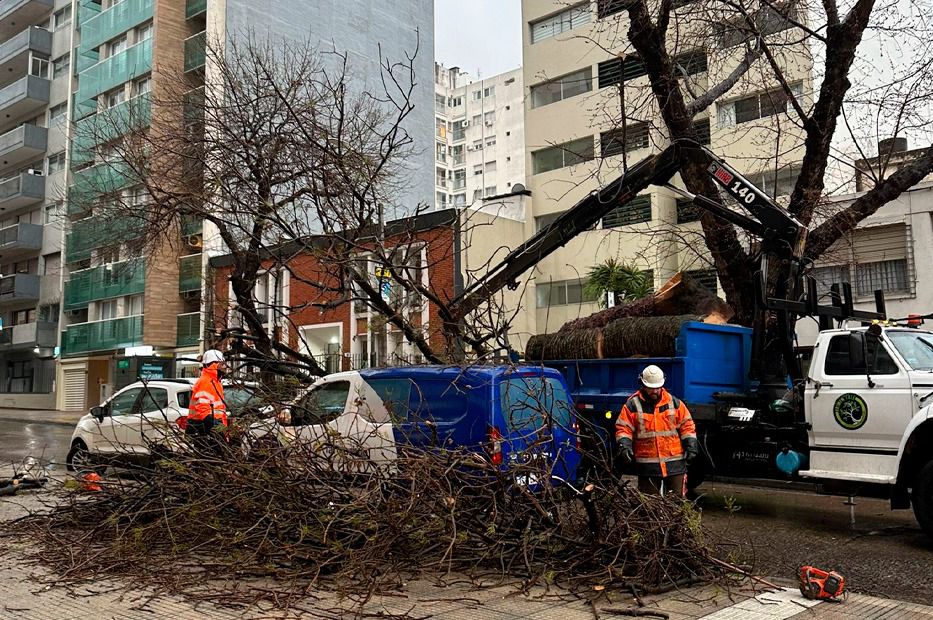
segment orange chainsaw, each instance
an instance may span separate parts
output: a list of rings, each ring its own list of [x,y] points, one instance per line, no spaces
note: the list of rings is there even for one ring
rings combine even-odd
[[[810,566],[801,566],[798,572],[799,587],[802,594],[805,598],[815,600],[836,600],[844,593],[845,581],[843,576],[835,572],[829,572]]]

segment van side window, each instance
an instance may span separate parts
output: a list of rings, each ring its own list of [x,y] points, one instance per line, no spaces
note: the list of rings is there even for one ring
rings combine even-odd
[[[382,401],[389,415],[389,419],[394,422],[400,422],[407,421],[410,413],[409,406],[409,401],[413,383],[408,379],[375,379],[366,381]]]
[[[290,409],[294,425],[312,425],[329,423],[344,413],[349,395],[350,389],[350,383],[346,381],[337,381],[327,383],[311,391]]]
[[[463,386],[459,386],[444,379],[418,380],[416,385],[412,387],[410,400],[412,404],[408,421],[415,423],[423,423],[427,421],[431,421],[439,425],[452,424],[459,421],[466,415],[468,406],[468,395]]]
[[[831,338],[824,367],[825,375],[863,375],[867,373],[874,375],[887,375],[899,373],[898,367],[880,340],[869,338],[867,342],[867,355],[866,359],[868,368],[863,366],[859,367],[852,366],[850,361],[849,340],[848,335],[838,335]]]

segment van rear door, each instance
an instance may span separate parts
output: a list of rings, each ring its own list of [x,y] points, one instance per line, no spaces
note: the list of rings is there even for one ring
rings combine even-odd
[[[579,458],[576,448],[576,437],[572,405],[565,386],[559,375],[550,376],[539,371],[507,373],[498,383],[493,432],[501,434],[503,463],[529,463],[543,459],[542,467],[550,470],[551,474],[565,480],[573,480]]]

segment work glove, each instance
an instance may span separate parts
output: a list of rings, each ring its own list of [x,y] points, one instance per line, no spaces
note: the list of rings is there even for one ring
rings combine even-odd
[[[699,453],[699,448],[697,438],[693,437],[687,437],[682,440],[682,445],[684,449],[684,456],[687,463],[690,463],[695,460]]]
[[[633,447],[632,440],[625,437],[617,438],[618,451],[618,455],[623,464],[627,465],[632,463],[634,460]]]

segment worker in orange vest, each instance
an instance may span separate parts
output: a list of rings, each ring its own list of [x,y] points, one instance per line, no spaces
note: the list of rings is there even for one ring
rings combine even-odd
[[[228,423],[226,406],[221,378],[226,369],[224,355],[220,350],[210,349],[203,354],[201,361],[202,371],[200,376],[194,385],[185,434],[200,438],[219,437],[214,430],[217,426],[226,427]],[[207,447],[214,442],[196,441],[196,445]]]
[[[648,365],[639,376],[642,387],[626,401],[616,421],[616,438],[621,459],[626,464],[635,463],[635,469],[638,476],[638,487],[641,492],[657,494],[661,492],[663,480],[664,489],[683,497],[686,493],[686,480],[687,464],[698,455],[698,445],[695,425],[685,404],[664,389],[665,376],[662,370],[654,365]]]

